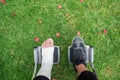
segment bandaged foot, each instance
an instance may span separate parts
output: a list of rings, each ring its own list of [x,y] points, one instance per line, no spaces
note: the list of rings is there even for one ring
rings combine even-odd
[[[54,39],[51,38],[47,39],[47,40],[43,42],[42,47],[42,62],[41,67],[38,73],[37,72],[37,76],[41,76],[39,75],[44,76],[48,78],[49,78],[49,80],[51,79],[51,72],[53,64],[53,60],[54,46],[53,40]]]

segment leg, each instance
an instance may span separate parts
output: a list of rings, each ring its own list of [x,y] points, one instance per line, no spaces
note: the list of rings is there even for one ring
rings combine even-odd
[[[82,64],[80,64],[76,66],[78,78],[77,80],[98,80],[96,75],[92,72],[88,71],[86,67]]]
[[[37,74],[37,77],[33,80],[50,80],[51,78],[51,72],[53,64],[53,57],[54,47],[53,40],[51,38],[47,39],[47,40],[43,42],[42,47],[42,62],[41,67]]]
[[[86,52],[84,42],[80,37],[76,37],[73,39],[72,46],[73,51],[72,49],[73,59],[73,64],[74,68],[77,73],[78,77],[78,80],[97,80],[97,78],[95,74],[87,70],[85,60],[85,54]]]

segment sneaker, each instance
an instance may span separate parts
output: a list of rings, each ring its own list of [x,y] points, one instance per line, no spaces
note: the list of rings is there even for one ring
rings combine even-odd
[[[86,51],[85,48],[85,44],[83,40],[81,40],[83,39],[78,36],[77,36],[73,38],[72,45],[73,59],[73,65],[76,72],[76,70],[75,66],[76,66],[80,64],[84,64],[86,67],[85,60],[85,55]]]

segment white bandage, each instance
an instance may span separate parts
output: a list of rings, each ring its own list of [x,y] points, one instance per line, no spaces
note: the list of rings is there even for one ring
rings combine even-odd
[[[51,72],[53,64],[53,59],[54,47],[50,47],[46,48],[42,47],[42,62],[41,67],[38,73],[37,72],[37,76],[40,76],[41,75],[46,77],[50,80],[51,78]]]

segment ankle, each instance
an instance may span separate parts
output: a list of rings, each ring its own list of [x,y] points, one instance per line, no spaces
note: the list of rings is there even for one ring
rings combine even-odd
[[[78,77],[82,72],[87,71],[87,69],[84,64],[80,64],[76,66],[77,73]]]

